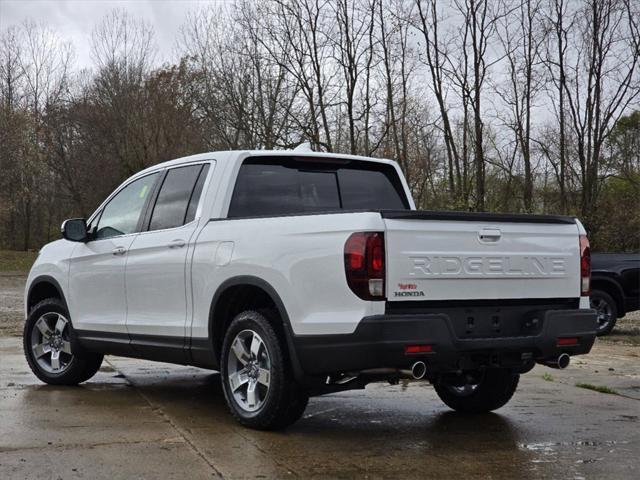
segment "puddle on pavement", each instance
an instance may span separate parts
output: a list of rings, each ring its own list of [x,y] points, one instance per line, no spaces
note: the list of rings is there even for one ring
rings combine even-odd
[[[583,447],[597,447],[600,452],[605,448],[608,453],[612,453],[615,449],[611,447],[629,444],[629,441],[611,441],[584,441],[562,442],[551,442],[523,443],[517,444],[520,449],[537,453],[543,456],[531,460],[532,463],[541,463],[554,462],[557,454],[563,449],[570,448],[579,454]],[[603,460],[603,458],[586,458],[584,459],[579,459],[574,463],[593,463],[597,461]]]
[[[624,445],[630,443],[629,441],[584,441],[562,442],[549,442],[527,443],[518,444],[519,448],[534,451],[541,451],[554,450],[559,447],[580,447],[584,446],[595,447],[607,446]]]

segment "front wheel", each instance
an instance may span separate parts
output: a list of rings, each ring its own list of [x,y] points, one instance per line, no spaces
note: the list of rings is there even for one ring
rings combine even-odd
[[[434,385],[437,394],[444,403],[454,410],[466,413],[483,413],[495,410],[505,405],[511,399],[517,388],[520,375],[504,369],[489,369],[472,376],[468,376],[464,381],[453,381],[453,379],[443,379]]]
[[[308,401],[308,394],[296,383],[287,359],[283,342],[277,334],[268,318],[277,318],[270,312],[245,311],[236,316],[225,333],[220,364],[222,383],[226,400],[233,415],[243,425],[257,429],[270,430],[283,428],[295,422],[302,416]]]
[[[86,351],[76,341],[68,311],[62,302],[54,297],[39,302],[30,312],[25,324],[23,336],[23,343],[25,356],[32,371],[43,382],[54,385],[75,385],[91,378],[99,369],[103,359],[102,355]]]

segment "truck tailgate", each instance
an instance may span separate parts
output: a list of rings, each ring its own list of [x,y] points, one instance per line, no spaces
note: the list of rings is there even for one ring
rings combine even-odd
[[[386,227],[387,298],[391,301],[404,301],[539,298],[576,298],[580,296],[580,262],[578,225],[569,217],[489,214],[473,213],[403,211],[405,212],[382,212]]]

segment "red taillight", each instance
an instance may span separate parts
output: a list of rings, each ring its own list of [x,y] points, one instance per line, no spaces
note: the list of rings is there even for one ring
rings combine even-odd
[[[405,354],[411,354],[428,353],[432,352],[432,348],[431,345],[406,345],[405,348]]]
[[[590,247],[588,239],[586,235],[580,235],[580,265],[581,287],[581,296],[589,296],[590,292],[591,262]]]
[[[383,232],[358,232],[353,234],[347,239],[344,249],[344,260],[347,283],[353,292],[359,297],[365,300],[384,300],[385,257],[384,236]]]
[[[557,346],[573,346],[578,345],[578,338],[576,337],[559,337],[557,340]]]

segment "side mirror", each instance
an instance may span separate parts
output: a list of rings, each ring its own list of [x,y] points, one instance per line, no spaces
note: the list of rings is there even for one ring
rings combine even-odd
[[[88,239],[88,234],[86,220],[83,218],[67,219],[62,223],[61,230],[62,235],[64,239],[75,242],[86,242]]]

